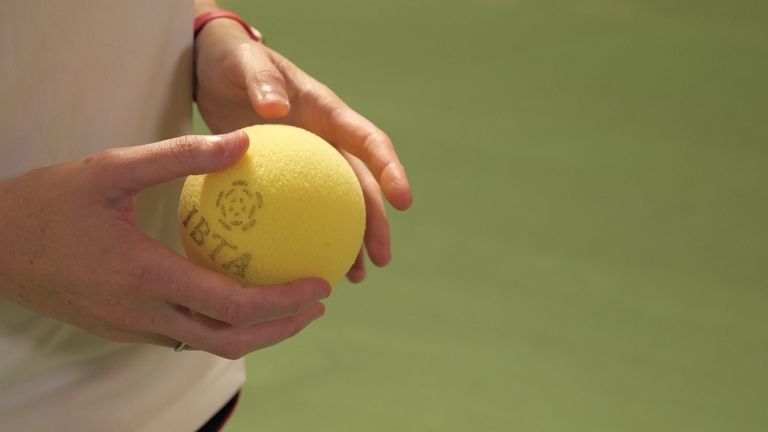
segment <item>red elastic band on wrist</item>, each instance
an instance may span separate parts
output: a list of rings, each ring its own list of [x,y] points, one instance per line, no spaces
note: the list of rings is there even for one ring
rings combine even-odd
[[[225,10],[216,10],[212,11],[206,12],[197,16],[194,21],[194,35],[195,39],[209,21],[220,18],[225,18],[233,20],[239,23],[246,31],[253,40],[257,42],[261,42],[263,38],[260,32],[251,26],[242,18],[233,12]]]

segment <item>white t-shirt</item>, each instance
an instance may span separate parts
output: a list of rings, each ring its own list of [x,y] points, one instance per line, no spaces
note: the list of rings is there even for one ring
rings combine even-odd
[[[192,29],[192,0],[68,1],[26,0],[0,2],[0,179],[9,178],[35,168],[78,158],[105,148],[143,144],[191,132]],[[177,352],[165,347],[113,343],[0,299],[0,431],[192,431],[204,423],[235,394],[244,381],[244,362],[224,360],[204,352]],[[141,227],[149,234],[178,250],[175,222],[179,181],[159,186],[139,196],[137,206]],[[12,211],[12,203],[0,203],[0,211]]]

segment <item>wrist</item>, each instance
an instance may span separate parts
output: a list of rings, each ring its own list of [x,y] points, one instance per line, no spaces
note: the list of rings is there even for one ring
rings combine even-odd
[[[238,23],[232,20],[224,19],[217,19],[209,22],[195,35],[194,46],[194,58],[197,59],[201,50],[213,47],[220,46],[228,41],[245,41],[249,40],[248,35],[244,34],[242,26]]]
[[[205,28],[222,21],[230,22],[227,27],[233,28],[232,24],[236,24],[253,40],[257,42],[262,42],[262,37],[261,33],[245,21],[245,20],[235,13],[224,9],[214,9],[199,14],[195,17],[194,24],[194,35],[196,39]]]
[[[226,33],[230,34],[234,33],[238,36],[242,36],[243,32],[243,28],[237,21],[226,19],[214,19],[204,25],[195,35],[195,40],[196,42],[210,34]]]

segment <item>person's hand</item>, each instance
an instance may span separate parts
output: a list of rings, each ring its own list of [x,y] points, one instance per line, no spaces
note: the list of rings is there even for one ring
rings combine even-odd
[[[135,194],[145,188],[175,178],[223,169],[243,155],[248,146],[248,138],[242,131],[218,137],[189,136],[136,147],[110,149],[80,160],[31,171],[21,176],[0,183],[0,296],[51,318],[71,324],[113,341],[156,344],[171,347],[182,341],[195,348],[233,359],[292,336],[324,313],[320,301],[331,293],[329,285],[321,279],[306,279],[283,285],[244,287],[234,280],[194,265],[137,229],[133,200]]]
[[[387,265],[391,257],[389,225],[381,191],[396,209],[405,210],[411,205],[412,195],[406,175],[388,136],[369,121],[348,106],[328,88],[311,77],[278,53],[262,44],[252,40],[237,22],[219,18],[208,23],[198,36],[195,47],[196,69],[196,100],[201,113],[212,132],[221,133],[260,123],[284,123],[304,128],[322,137],[337,148],[351,164],[360,181],[365,196],[367,224],[364,245],[372,262],[379,266]],[[354,282],[362,280],[365,275],[363,247],[347,278]]]

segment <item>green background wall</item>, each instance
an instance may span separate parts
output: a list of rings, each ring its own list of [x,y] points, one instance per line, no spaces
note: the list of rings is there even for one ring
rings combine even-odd
[[[242,14],[264,32],[270,45],[328,85],[392,136],[414,184],[415,206],[407,213],[392,212],[394,258],[389,268],[372,270],[366,283],[337,285],[326,316],[296,338],[248,356],[249,382],[228,431],[768,431],[768,5],[764,1],[618,0],[514,0],[228,1],[221,4]]]

